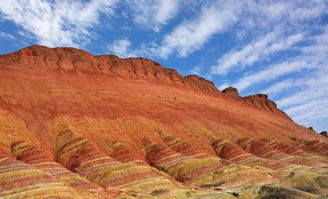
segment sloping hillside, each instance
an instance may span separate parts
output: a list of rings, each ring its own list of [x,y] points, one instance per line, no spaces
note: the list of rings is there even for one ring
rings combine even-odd
[[[32,46],[0,57],[0,198],[33,198],[37,197],[74,198],[218,198],[278,198],[317,198],[328,194],[328,139],[295,123],[264,94],[241,97],[235,88],[227,88],[221,92],[209,81],[195,75],[183,76],[174,70],[165,68],[153,61],[142,58],[132,58],[122,59],[113,55],[94,56],[88,52],[72,48],[50,48],[42,46]]]

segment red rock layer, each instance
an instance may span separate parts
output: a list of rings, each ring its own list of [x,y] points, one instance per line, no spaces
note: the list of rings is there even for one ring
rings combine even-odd
[[[70,198],[73,199],[78,199],[83,198],[76,193],[74,189],[59,181],[54,178],[46,172],[38,169],[28,164],[9,158],[0,148],[0,198],[16,199],[25,198],[51,198],[66,199]]]
[[[12,146],[12,153],[17,159],[26,163],[30,164],[39,169],[47,172],[59,180],[64,182],[78,190],[80,192],[86,191],[91,193],[95,198],[111,198],[115,196],[115,192],[111,192],[107,191],[107,193],[101,188],[90,182],[76,173],[74,173],[63,167],[53,160],[52,156],[43,150],[37,147],[31,145],[25,142],[18,142]]]
[[[266,143],[271,147],[275,149],[291,155],[293,155],[309,157],[312,155],[304,151],[301,147],[290,143],[286,143],[280,142],[274,139],[268,138],[266,138],[261,140]]]
[[[228,161],[216,157],[196,158],[179,153],[164,145],[155,142],[148,138],[143,138],[143,144],[146,150],[146,161],[151,165],[167,173],[179,181],[188,184],[199,184],[197,186],[209,184],[215,185],[232,184],[238,181],[238,184],[247,183],[255,178],[252,177],[257,176],[259,182],[268,180],[267,174],[258,170],[233,164]],[[243,177],[239,176],[243,175]]]
[[[89,52],[73,48],[53,48],[53,49],[43,46],[35,45],[4,56],[0,56],[0,65],[2,65],[10,68],[27,69],[35,69],[43,71],[53,70],[54,71],[65,71],[73,73],[80,72],[99,73],[104,75],[115,76],[126,78],[154,80],[189,88],[199,91],[214,94],[220,93],[213,83],[196,75],[191,75],[184,77],[177,72],[177,70],[164,68],[156,62],[143,58],[132,58],[122,59],[114,55],[110,55],[94,56]]]
[[[175,71],[161,67],[158,63],[142,58],[121,59],[115,56],[94,56],[87,52],[70,48],[58,48],[52,49],[39,46],[34,46],[11,54],[0,56],[0,145],[8,148],[17,141],[24,140],[37,146],[46,145],[51,151],[55,151],[56,160],[66,167],[82,175],[99,186],[110,188],[115,186],[123,190],[145,190],[150,191],[170,187],[176,188],[178,184],[164,174],[145,164],[137,166],[138,159],[146,155],[147,161],[157,168],[190,185],[199,186],[206,184],[223,185],[230,190],[229,182],[244,183],[248,185],[258,184],[258,179],[267,178],[269,169],[263,168],[264,164],[257,164],[267,157],[292,166],[290,172],[295,170],[293,163],[317,165],[314,161],[298,155],[294,155],[264,143],[250,144],[251,150],[241,150],[235,145],[227,144],[222,150],[217,148],[217,153],[226,158],[252,167],[229,163],[221,158],[216,157],[208,139],[212,135],[234,142],[241,137],[260,139],[271,136],[283,143],[295,135],[305,140],[320,140],[321,143],[308,142],[298,144],[307,152],[315,154],[324,153],[326,139],[294,123],[283,113],[264,94],[244,98],[239,96],[236,89],[230,88],[221,93],[209,82],[196,76],[183,77]],[[30,154],[21,158],[27,161],[46,159],[43,155]],[[57,131],[64,123],[76,130],[80,134]],[[173,137],[164,140],[165,145],[155,132],[170,132]],[[158,143],[150,142],[144,151],[141,140],[145,137],[150,137]],[[122,147],[117,143],[113,150],[109,149],[110,140],[118,140],[126,145]],[[203,152],[213,156],[202,156]],[[298,179],[297,173],[294,179]]]
[[[114,142],[111,147],[112,151],[113,150],[110,154],[110,157],[114,158],[116,160],[123,162],[132,162],[143,165],[144,165],[148,164],[142,160],[138,155],[137,153],[128,148],[122,143],[118,142]]]
[[[258,94],[256,95],[255,95],[243,97],[243,100],[247,103],[260,109],[266,110],[268,111],[275,112],[277,110],[277,106],[276,103],[268,99],[268,95],[264,94]]]
[[[191,159],[191,157],[178,153],[175,151],[163,145],[158,144],[148,138],[143,138],[142,143],[146,151],[146,155],[145,158],[148,163],[152,166],[159,168],[161,170],[165,169],[165,168],[169,167],[171,162],[174,161],[178,160],[177,163],[184,160],[185,159]],[[177,162],[172,162],[175,163]]]
[[[159,144],[155,142],[148,138],[143,138],[143,144],[146,150],[146,160],[150,165],[155,167],[166,172],[172,176],[176,179],[181,182],[189,182],[197,177],[205,174],[212,171],[212,172],[216,169],[221,168],[230,164],[228,161],[217,159],[209,159],[209,162],[205,162],[203,163],[192,157],[184,155],[175,151],[164,145]],[[174,167],[181,167],[178,165],[183,165],[179,172],[179,170],[175,170]],[[187,167],[191,168],[184,171],[183,167],[187,168]],[[196,165],[193,169],[192,165],[196,164]]]
[[[69,169],[76,172],[102,187],[107,188],[115,187],[123,189],[132,189],[152,191],[161,188],[171,188],[173,187],[178,188],[175,184],[159,174],[156,170],[148,166],[138,165],[132,162],[124,163],[117,161],[106,155],[98,149],[97,145],[83,138],[73,131],[68,129],[63,129],[58,136],[56,157],[57,161]]]
[[[319,150],[317,151],[312,149],[311,151],[311,147],[307,147],[305,146],[312,142],[313,145],[313,142],[311,140],[303,139],[295,137],[290,137],[288,138],[292,141],[292,145],[293,145],[297,148],[301,149],[303,151],[312,155],[314,154],[317,155],[323,155],[323,156],[325,155],[321,153],[325,153],[325,151],[319,151]],[[322,146],[320,143],[319,146]]]
[[[143,138],[143,145],[146,151],[146,161],[151,165],[165,172],[179,181],[188,184],[199,186],[206,185],[210,185],[214,187],[221,186],[239,186],[242,184],[248,184],[256,178],[259,183],[266,181],[271,181],[271,177],[265,172],[245,166],[235,164],[217,157],[197,158],[179,153],[171,149],[165,145],[159,144],[148,138]]]
[[[266,143],[267,143],[267,145],[277,150],[281,151],[290,155],[304,157],[307,162],[311,163],[311,166],[315,166],[324,168],[328,168],[328,160],[327,158],[323,156],[319,156],[313,155],[305,151],[299,146],[289,143],[280,142],[274,139],[268,138],[262,139],[262,141]]]
[[[286,163],[296,164],[300,165],[318,167],[326,167],[326,165],[314,159],[302,156],[289,155],[289,154],[282,152],[271,147],[265,142],[262,140],[257,140],[249,138],[243,138],[237,141],[237,143],[245,150],[257,156],[264,158],[282,161]]]
[[[196,75],[183,76],[173,69],[169,69],[162,67],[158,62],[143,58],[130,58],[122,59],[114,55],[108,55],[94,56],[90,53],[83,50],[72,48],[49,48],[44,46],[34,45],[10,54],[0,56],[0,64],[7,68],[24,70],[51,71],[63,71],[71,73],[97,73],[105,76],[118,77],[132,79],[138,79],[165,83],[194,90],[213,95],[221,95],[222,93],[215,87],[214,83]],[[259,94],[245,97],[239,97],[237,89],[230,87],[222,91],[226,94],[234,98],[242,99],[246,103],[254,107],[282,115],[286,119],[290,119],[287,115],[278,110],[276,105],[273,101],[269,100],[267,95],[263,94]]]
[[[328,156],[328,143],[324,142],[321,142],[317,140],[313,140],[308,142],[306,142],[303,146],[301,143],[302,148],[306,151],[311,152],[309,153],[314,153],[319,155]]]
[[[238,99],[240,97],[239,94],[238,90],[237,89],[232,87],[229,87],[221,91],[224,93],[230,96],[234,97]]]
[[[235,163],[240,164],[251,166],[260,166],[276,170],[279,169],[286,167],[290,164],[286,163],[285,163],[268,159],[261,158],[254,155],[245,151],[241,147],[234,143],[231,143],[227,141],[220,139],[213,139],[212,146],[218,156],[222,158],[226,159]]]
[[[163,133],[161,133],[161,135],[165,144],[170,148],[179,153],[181,153],[185,155],[190,156],[194,158],[200,158],[200,159],[204,158],[213,157],[196,147],[190,143],[182,140],[183,139],[177,138],[169,134]]]
[[[113,55],[105,56],[94,56],[87,52],[81,50],[69,48],[58,48],[52,49],[40,46],[33,46],[14,53],[0,56],[0,96],[0,109],[11,112],[24,121],[30,130],[31,135],[35,134],[37,138],[51,147],[55,139],[48,124],[55,118],[66,116],[79,118],[86,117],[95,119],[116,120],[139,117],[145,119],[146,123],[151,120],[156,123],[158,129],[164,128],[169,132],[185,135],[193,129],[200,145],[205,145],[204,138],[204,132],[211,134],[220,131],[219,135],[231,140],[235,139],[226,131],[220,130],[224,129],[232,130],[241,136],[246,136],[262,138],[271,133],[277,139],[282,140],[295,133],[304,138],[320,139],[313,133],[308,134],[301,131],[303,128],[278,114],[278,110],[273,113],[264,109],[254,108],[253,103],[246,103],[241,99],[237,100],[216,90],[212,84],[199,77],[193,76],[183,77],[174,71],[162,67],[155,62],[145,59],[139,58],[121,59]],[[126,129],[127,133],[120,135],[132,137],[134,133],[131,129]],[[271,104],[258,96],[262,104]],[[113,139],[127,143],[117,135]],[[94,141],[101,143],[99,136],[95,136]],[[138,132],[136,138],[141,138],[143,133]],[[118,131],[125,131],[118,124]],[[24,139],[18,139],[7,143],[9,143]],[[138,150],[135,145],[132,150]]]
[[[248,104],[261,110],[267,111],[278,114],[284,118],[290,120],[290,119],[287,114],[286,114],[278,109],[276,103],[270,100],[266,94],[258,94],[249,96],[241,97],[237,89],[232,87],[228,87],[222,91],[223,93],[236,100],[242,101]]]
[[[289,157],[288,156],[287,154],[277,150],[270,147],[264,142],[262,141],[249,138],[241,138],[243,139],[239,139],[237,142],[243,149],[257,156],[264,158],[279,160],[285,158]]]
[[[3,151],[1,147],[0,148],[0,158],[3,159],[7,159],[8,157],[8,155]]]

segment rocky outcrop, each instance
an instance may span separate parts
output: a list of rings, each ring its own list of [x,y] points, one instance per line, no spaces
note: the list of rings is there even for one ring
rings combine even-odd
[[[265,173],[259,170],[234,164],[224,159],[212,157],[197,158],[179,153],[163,145],[157,143],[148,138],[143,139],[143,144],[146,150],[146,159],[149,164],[165,172],[179,181],[188,184],[199,186],[203,186],[207,184],[216,184],[222,186],[229,186],[233,187],[242,184],[246,184],[253,180],[255,176],[259,182],[267,182],[271,177]]]
[[[321,142],[317,140],[313,140],[306,142],[303,146],[303,144],[301,145],[303,149],[311,153],[312,151],[312,153],[316,153],[322,155],[328,156],[328,143],[324,142]]]
[[[195,75],[191,75],[184,77],[175,70],[162,67],[159,63],[148,59],[138,57],[122,59],[114,55],[106,55],[94,56],[90,53],[83,50],[72,48],[50,48],[43,46],[35,45],[10,54],[0,56],[0,66],[12,69],[44,71],[52,71],[72,73],[96,73],[111,77],[115,77],[146,80],[170,84],[180,87],[184,87],[198,91],[215,95],[219,93],[219,91],[212,82],[209,81]]]
[[[169,194],[173,197],[178,197],[186,194],[189,190],[175,182],[172,182],[170,178],[169,178],[147,165],[140,165],[133,162],[127,162],[125,163],[117,161],[108,156],[107,156],[98,149],[97,145],[83,138],[71,130],[67,129],[60,132],[59,134],[57,146],[56,160],[69,169],[77,172],[96,184],[107,189],[114,187],[128,192],[132,190],[135,192],[147,194],[145,195],[135,196],[138,198],[152,198],[152,194],[156,193],[160,190],[165,190],[165,193]],[[200,191],[190,195],[192,197],[193,195],[201,197],[210,194],[205,191]]]
[[[303,168],[305,169],[309,169],[308,167],[315,166],[324,168],[328,166],[322,162],[316,160],[311,157],[293,155],[289,154],[286,153],[276,149],[269,144],[267,139],[262,140],[258,140],[249,138],[241,138],[243,139],[239,139],[237,143],[245,150],[248,152],[253,154],[259,157],[265,158],[267,159],[278,160],[285,163],[298,165],[302,165],[307,166]],[[284,149],[284,151],[288,151],[288,149]]]
[[[80,193],[84,193],[84,195],[88,195],[93,198],[97,198],[102,199],[107,198],[111,198],[115,196],[115,191],[112,192],[108,191],[107,192],[100,187],[90,182],[76,173],[74,173],[55,162],[50,154],[37,147],[31,145],[23,141],[13,144],[11,150],[13,155],[19,160],[34,166],[35,167],[48,173],[52,176],[61,181],[64,182],[72,187]]]
[[[213,139],[212,142],[212,146],[218,156],[222,158],[226,159],[235,163],[249,166],[253,166],[255,165],[268,168],[271,169],[278,170],[276,169],[281,169],[287,166],[288,164],[281,162],[262,158],[247,152],[237,145],[238,144],[233,143],[220,139]],[[279,172],[279,176],[283,174],[287,175],[290,173],[285,173],[280,170]]]
[[[327,131],[323,131],[319,134],[326,137],[328,137],[328,135]]]
[[[322,142],[318,140],[312,140],[302,139],[294,137],[290,137],[290,139],[294,141],[297,146],[298,147],[299,147],[303,150],[311,154],[317,154],[319,155],[328,156],[328,150],[327,152],[328,147],[328,143],[326,142]]]
[[[207,158],[211,157],[210,155],[201,150],[190,143],[183,140],[175,137],[172,135],[165,133],[160,133],[160,134],[162,137],[165,144],[170,148],[179,153],[196,158],[202,159],[203,158]]]
[[[291,118],[285,113],[277,108],[277,104],[269,99],[267,94],[257,94],[256,95],[246,96],[247,97],[242,97],[242,100],[248,104],[257,108],[261,110],[268,111],[270,112],[279,114],[282,117],[286,119],[291,120]]]
[[[218,91],[218,90],[214,84],[214,83],[210,81],[196,75],[187,75],[189,76],[185,76],[185,79],[184,84],[188,85],[193,88],[197,90],[199,90],[206,93],[217,93]]]
[[[251,106],[261,110],[266,111],[277,114],[287,119],[291,120],[285,113],[278,109],[276,103],[270,100],[266,94],[259,94],[248,96],[243,97],[239,95],[238,89],[233,87],[229,87],[223,90],[222,89],[222,93],[234,99],[245,103]]]
[[[62,199],[66,198],[75,199],[92,198],[87,196],[80,194],[75,190],[71,187],[51,176],[48,172],[41,170],[23,162],[16,160],[4,153],[0,150],[0,198],[58,198]]]
[[[277,110],[277,105],[273,101],[269,100],[268,95],[264,94],[259,94],[255,95],[243,97],[243,100],[247,103],[260,109],[267,110],[273,112]]]
[[[312,155],[308,153],[303,150],[302,149],[301,147],[290,143],[280,142],[277,140],[270,138],[266,138],[261,140],[266,143],[269,146],[285,153],[292,155],[300,156],[309,157]]]
[[[238,98],[240,97],[237,89],[233,87],[229,87],[225,89],[222,91],[222,92],[230,96]]]
[[[166,188],[175,187],[175,185],[155,171],[148,167],[139,165],[132,163],[123,163],[115,160],[101,152],[96,145],[80,136],[72,131],[68,129],[60,132],[57,143],[56,160],[65,167],[80,174],[85,177],[90,181],[93,182],[102,187],[107,188],[115,187],[123,189],[131,189],[133,188],[139,190],[152,190],[148,181],[152,181],[152,186],[156,187],[155,184],[159,187]]]
[[[141,160],[140,156],[134,151],[133,151],[126,147],[123,143],[119,142],[113,142],[111,146],[109,147],[113,150],[110,154],[110,157],[114,158],[116,160],[123,162],[132,162],[143,165],[147,164],[145,162]]]

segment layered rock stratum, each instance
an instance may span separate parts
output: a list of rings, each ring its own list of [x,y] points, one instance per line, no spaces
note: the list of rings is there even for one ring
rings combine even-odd
[[[297,124],[263,93],[244,97],[240,96],[237,89],[230,87],[220,92],[213,83],[196,75],[183,76],[174,70],[162,67],[159,63],[143,58],[120,58],[114,55],[95,56],[88,52],[73,48],[50,48],[43,46],[34,45],[10,54],[0,55],[0,198],[169,198],[225,198],[230,199],[311,198],[315,199],[328,197],[328,142],[327,138]]]

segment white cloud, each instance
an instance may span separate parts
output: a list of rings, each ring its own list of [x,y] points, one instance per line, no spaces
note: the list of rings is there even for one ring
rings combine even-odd
[[[290,16],[289,18],[294,21],[302,21],[317,18],[328,12],[327,11],[328,5],[326,0],[315,0],[311,1],[301,0],[297,0],[295,1],[290,1],[287,9],[290,9],[286,14]]]
[[[327,65],[323,65],[315,73],[311,74],[312,78],[303,78],[295,80],[295,84],[294,87],[300,87],[299,91],[293,93],[284,97],[277,101],[278,106],[283,108],[290,116],[298,122],[306,125],[313,126],[313,124],[317,124],[321,129],[326,125],[322,125],[323,118],[328,118],[328,100],[327,102],[328,94],[328,71]]]
[[[4,32],[0,32],[0,37],[1,37],[7,40],[15,40],[15,37],[12,35]]]
[[[242,20],[241,18],[242,23],[240,24],[244,29],[251,30],[252,33],[256,33],[252,30],[269,32],[270,31],[278,26],[283,30],[286,31],[294,29],[304,29],[305,21],[317,18],[327,13],[327,9],[328,5],[326,0],[315,0],[311,1],[305,0],[286,0],[264,1],[260,1],[257,0],[253,1],[246,1],[243,7],[244,13]]]
[[[326,121],[328,118],[328,106],[327,108],[328,100],[325,98],[322,98],[318,99],[310,100],[304,103],[285,110],[285,112],[289,115],[297,122],[301,124],[304,124],[308,126],[315,126],[319,131],[327,130],[327,125]]]
[[[263,91],[272,94],[277,94],[288,89],[289,92],[285,92],[283,96],[276,101],[279,107],[284,109],[286,113],[290,115],[296,122],[310,126],[316,125],[317,128],[323,130],[328,127],[325,120],[328,116],[328,73],[327,61],[328,57],[328,52],[326,47],[328,43],[328,26],[323,26],[321,29],[321,33],[307,37],[304,44],[298,48],[301,52],[299,56],[291,60],[306,60],[313,65],[313,70],[308,71],[300,76],[289,77],[283,81],[274,83]],[[287,64],[286,67],[292,68],[294,67]],[[300,70],[307,67],[306,66],[298,68]],[[259,83],[267,80],[262,80],[255,83]],[[261,74],[262,70],[258,73]]]
[[[301,91],[289,96],[283,98],[277,101],[277,105],[278,103],[280,107],[288,107],[302,104],[307,102],[310,100],[317,99],[323,97],[328,97],[327,92],[328,94],[328,75],[323,75],[307,80],[306,84],[308,86]]]
[[[308,41],[312,41],[312,44],[305,46],[304,46],[300,48],[303,53],[306,54],[310,55],[318,59],[326,61],[328,58],[328,47],[327,49],[328,43],[328,25],[324,26],[321,34],[315,35],[310,37]]]
[[[324,70],[326,65],[326,61],[328,58],[328,50],[326,46],[328,45],[328,26],[322,28],[322,33],[308,37],[306,41],[311,43],[297,48],[302,52],[298,59],[306,59],[313,62],[317,62],[317,70],[314,71],[302,76],[302,77],[286,79],[281,82],[275,83],[269,87],[262,91],[271,94],[276,94],[281,92],[287,89],[293,89],[300,87],[304,87],[301,89],[305,89],[304,86],[309,86],[308,83],[314,82],[318,79],[323,78],[319,75],[327,73]]]
[[[298,79],[290,78],[292,79],[287,79],[277,83],[275,83],[262,91],[260,92],[262,93],[269,94],[267,95],[273,96],[281,92],[292,88],[293,89],[298,88],[296,87],[304,86],[305,84],[304,79]]]
[[[212,74],[225,75],[235,69],[242,69],[245,67],[251,67],[254,63],[265,60],[273,54],[290,48],[305,38],[305,32],[315,28],[305,21],[316,19],[328,13],[328,3],[324,0],[318,0],[312,1],[302,0],[284,1],[286,0],[266,1],[254,1],[244,1],[241,10],[241,14],[237,22],[236,37],[241,43],[252,38],[250,42],[245,45],[241,48],[234,48],[229,52],[218,59],[217,64],[211,67]]]
[[[194,74],[199,75],[202,70],[202,68],[198,66],[196,66],[194,67],[190,70],[191,75],[192,74]]]
[[[135,21],[136,22],[140,24],[149,28],[151,28],[155,31],[159,31],[161,27],[162,26],[167,24],[169,20],[173,18],[177,13],[179,8],[179,5],[180,1],[178,0],[137,0],[133,1],[127,1],[128,4],[131,8],[132,13]]]
[[[314,68],[320,66],[318,63],[307,60],[306,59],[302,60],[299,60],[295,59],[298,61],[289,61],[278,64],[273,65],[264,70],[255,73],[247,76],[245,76],[239,80],[233,85],[241,91],[245,89],[254,84],[263,82],[275,79],[283,75],[285,75],[293,72],[302,70],[308,68]]]
[[[292,107],[285,110],[287,113],[291,115],[300,119],[300,118],[304,117],[306,112],[310,113],[311,115],[313,114],[313,110],[315,110],[316,114],[318,114],[317,110],[321,110],[327,108],[328,99],[319,99],[321,100],[313,99],[315,100],[311,100],[303,104]]]
[[[218,89],[223,90],[231,86],[229,83],[224,83],[218,87],[220,88]]]
[[[92,33],[88,30],[94,26],[94,25],[99,23],[99,16],[100,12],[110,13],[111,8],[115,2],[114,0],[94,0],[87,2],[68,0],[49,1],[41,0],[26,0],[22,1],[16,0],[8,0],[0,3],[0,14],[4,19],[12,21],[34,35],[40,44],[52,46],[66,45],[71,46],[79,46],[79,45],[87,42]]]
[[[30,33],[26,31],[23,30],[21,31],[16,32],[21,36],[26,38],[24,39],[29,39],[33,37],[34,36]]]
[[[299,33],[284,38],[282,35],[276,32],[270,32],[264,36],[256,39],[239,50],[233,50],[224,55],[221,59],[218,60],[218,64],[211,67],[212,74],[216,74],[225,75],[235,68],[242,68],[248,66],[250,66],[256,62],[262,60],[276,52],[289,49],[292,46],[300,41],[304,38],[303,34]]]
[[[122,40],[117,40],[112,43],[113,44],[108,45],[107,49],[112,53],[121,57],[125,57],[123,58],[129,57],[133,57],[137,56],[132,52],[130,48],[131,48],[131,42],[129,40],[125,39],[120,39]]]
[[[199,49],[215,34],[224,31],[238,19],[238,11],[240,4],[238,1],[233,1],[231,0],[224,3],[220,2],[212,3],[211,5],[203,7],[201,11],[199,16],[191,20],[185,21],[176,27],[173,31],[168,34],[164,36],[163,42],[158,48],[156,54],[158,53],[161,57],[166,58],[171,54],[177,52],[179,56],[186,56],[191,53]]]

